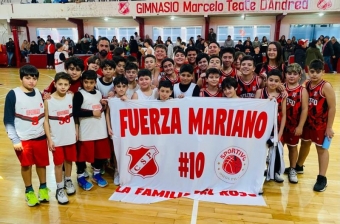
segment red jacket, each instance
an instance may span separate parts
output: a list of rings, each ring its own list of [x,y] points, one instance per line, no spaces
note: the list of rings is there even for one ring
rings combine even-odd
[[[46,53],[50,52],[50,54],[54,54],[55,52],[55,45],[53,44],[47,44],[49,45],[45,45],[45,51]]]

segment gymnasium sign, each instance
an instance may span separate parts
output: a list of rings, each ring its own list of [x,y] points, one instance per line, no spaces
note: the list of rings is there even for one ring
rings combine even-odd
[[[200,14],[209,13],[227,13],[250,12],[248,13],[257,12],[280,12],[285,11],[294,12],[316,10],[326,10],[335,8],[335,0],[245,0],[203,1],[192,1],[188,0],[186,1],[151,1],[135,2],[135,11],[137,15],[152,14],[161,15],[165,13],[202,13]]]
[[[263,173],[267,151],[266,142],[269,138],[276,118],[275,113],[277,106],[274,101],[253,99],[238,99],[185,98],[166,101],[128,101],[124,102],[118,99],[110,99],[109,103],[114,136],[113,141],[120,174],[120,186],[112,196],[111,200],[135,203],[150,203],[174,198],[185,197],[207,201],[234,204],[241,204],[264,205],[264,199],[259,195],[263,182]]]

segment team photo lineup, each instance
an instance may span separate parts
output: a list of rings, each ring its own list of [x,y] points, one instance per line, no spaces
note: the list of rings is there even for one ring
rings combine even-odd
[[[216,97],[241,101],[245,98],[275,100],[278,106],[277,113],[277,130],[273,130],[271,136],[276,132],[280,142],[288,148],[289,165],[283,171],[276,165],[282,158],[275,159],[275,171],[272,180],[278,183],[288,181],[292,184],[298,184],[298,174],[303,174],[305,161],[308,156],[311,146],[315,145],[317,152],[319,168],[313,190],[317,192],[325,192],[327,185],[326,175],[329,161],[329,148],[334,134],[333,127],[336,111],[336,100],[335,93],[330,83],[323,79],[325,71],[322,55],[306,56],[306,52],[298,50],[315,48],[317,41],[309,42],[303,39],[297,41],[295,63],[287,63],[281,42],[268,42],[265,50],[257,46],[249,48],[250,41],[238,47],[221,46],[214,40],[204,43],[205,47],[198,49],[195,45],[181,46],[181,41],[177,46],[151,43],[150,39],[146,39],[143,46],[131,36],[130,52],[125,56],[126,50],[122,47],[110,48],[110,39],[101,36],[97,41],[97,53],[84,61],[76,56],[71,56],[64,51],[63,44],[57,43],[54,55],[54,65],[49,67],[57,70],[54,79],[44,90],[35,88],[39,80],[39,70],[28,63],[19,69],[20,86],[9,91],[5,100],[3,121],[9,138],[21,165],[21,173],[25,188],[25,198],[28,206],[36,206],[51,199],[46,181],[46,168],[49,164],[49,150],[52,154],[57,188],[55,196],[59,204],[69,204],[68,196],[77,193],[71,176],[73,168],[77,174],[77,184],[85,191],[90,191],[95,184],[105,188],[109,183],[120,186],[120,176],[115,151],[120,150],[114,147],[112,140],[113,132],[108,101],[111,98],[118,98],[123,101],[136,100],[155,100],[164,101],[192,97]],[[35,165],[40,184],[38,191],[34,190],[32,184],[32,165]],[[108,167],[113,170],[112,180],[103,179],[103,175]],[[266,144],[271,147],[273,143],[269,139]],[[289,178],[283,178],[284,173]]]

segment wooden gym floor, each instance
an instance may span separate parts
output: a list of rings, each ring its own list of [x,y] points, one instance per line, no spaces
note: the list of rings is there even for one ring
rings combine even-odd
[[[91,191],[85,192],[77,187],[76,195],[69,197],[70,203],[66,205],[58,205],[55,196],[56,185],[54,175],[53,165],[47,167],[47,182],[50,189],[50,202],[36,207],[29,208],[24,200],[24,185],[21,177],[19,163],[16,157],[10,141],[7,137],[4,126],[0,124],[0,223],[121,223],[125,224],[160,223],[196,223],[190,220],[197,218],[192,214],[193,200],[183,198],[145,205],[140,205],[109,201],[108,200],[116,188],[109,174],[104,175],[111,185],[105,188],[94,187]],[[204,202],[200,201],[198,206],[197,223],[276,223],[282,224],[287,223],[340,223],[340,152],[339,148],[340,142],[340,74],[328,74],[324,77],[333,85],[338,102],[337,113],[334,126],[335,136],[330,149],[330,162],[327,175],[328,179],[328,186],[326,192],[318,193],[312,191],[318,172],[318,165],[316,152],[314,145],[305,164],[305,174],[299,176],[299,183],[295,185],[289,183],[286,175],[284,183],[267,182],[264,186],[264,198],[268,206],[264,207],[246,206],[238,206]],[[3,111],[5,96],[9,90],[19,85],[19,78],[18,69],[10,68],[0,68],[0,113],[0,117],[3,118]],[[37,87],[41,90],[49,84],[54,76],[54,70],[40,69],[41,74]],[[37,191],[39,184],[37,177],[33,172],[33,186]],[[72,180],[76,185],[76,175],[73,170]],[[287,149],[285,155],[286,164],[288,164]],[[50,164],[54,163],[50,155]]]

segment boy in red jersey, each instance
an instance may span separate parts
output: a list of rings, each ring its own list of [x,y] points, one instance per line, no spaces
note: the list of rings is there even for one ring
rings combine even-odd
[[[256,91],[255,98],[266,99],[276,99],[278,106],[277,124],[278,130],[278,140],[281,140],[286,121],[286,100],[278,90],[279,86],[281,85],[282,75],[281,71],[274,69],[268,73],[267,79],[267,85],[264,89],[259,89]],[[281,176],[279,172],[280,171],[276,169],[277,168],[279,167],[275,166],[275,170],[274,180],[279,183],[282,183],[284,180]],[[276,154],[275,162],[276,164],[276,161],[280,161],[281,160],[276,158],[279,156],[279,153]],[[274,136],[274,132],[272,132],[272,137]]]
[[[313,189],[315,191],[321,192],[325,190],[327,186],[326,172],[328,167],[329,159],[329,153],[327,149],[321,148],[325,137],[330,139],[334,137],[334,132],[332,128],[336,111],[336,104],[335,93],[330,83],[329,83],[322,79],[324,72],[324,65],[322,61],[318,60],[313,60],[309,66],[309,73],[310,79],[306,84],[306,88],[309,96],[308,117],[303,130],[301,138],[302,140],[297,165],[303,166],[305,160],[308,155],[312,141],[315,145],[317,150],[319,165],[319,174]]]
[[[167,48],[162,44],[158,44],[157,46],[156,44],[154,55],[155,53],[156,61],[156,67],[160,68],[161,66],[162,61],[167,58]]]
[[[220,52],[220,57],[222,61],[221,76],[224,77],[230,77],[228,76],[234,77],[237,75],[241,75],[241,72],[236,69],[232,67],[234,61],[235,51],[233,48],[227,47],[228,48],[223,48]]]
[[[150,55],[146,55],[144,61],[145,65],[144,68],[149,70],[152,74],[152,84],[154,87],[158,87],[158,85],[160,77],[160,71],[159,67],[156,67],[156,59],[154,55],[148,54]]]
[[[200,93],[200,97],[222,97],[222,92],[219,87],[220,74],[220,70],[215,68],[209,68],[206,72],[206,78],[207,86],[206,88],[202,88]]]
[[[162,68],[164,72],[162,73],[161,74],[161,80],[169,80],[173,85],[180,82],[179,74],[178,76],[174,71],[174,60],[169,58],[167,58],[163,60],[161,64],[161,68]]]
[[[4,108],[4,123],[8,136],[12,140],[13,148],[20,162],[21,168],[21,174],[25,187],[25,198],[29,207],[40,204],[40,202],[48,202],[49,200],[48,189],[46,185],[46,168],[49,164],[48,148],[47,145],[46,137],[43,126],[44,120],[44,104],[40,92],[35,88],[39,77],[39,72],[33,65],[25,65],[20,68],[20,79],[21,85],[18,87],[9,91],[6,97]],[[32,166],[36,165],[36,170],[40,183],[38,199],[35,194],[32,185]]]
[[[185,51],[184,53],[183,49],[179,48],[179,49],[175,51],[174,56],[174,64],[175,62],[174,68],[174,72],[179,76],[180,69],[183,64],[185,64],[185,59],[186,61],[185,55]]]
[[[242,98],[255,98],[255,94],[257,90],[264,87],[264,83],[260,77],[255,74],[254,73],[255,67],[254,63],[254,59],[250,56],[246,55],[248,56],[243,57],[241,61],[241,68],[240,68],[242,75],[240,76],[236,76],[236,80],[238,81],[237,95]]]
[[[69,57],[65,62],[65,67],[66,73],[70,75],[71,79],[71,85],[68,91],[72,92],[73,93],[78,92],[78,91],[81,87],[81,75],[84,70],[84,64],[82,60],[80,58],[76,57]],[[43,90],[43,97],[44,99],[48,99],[50,98],[50,94],[54,93],[56,90],[54,81],[52,81],[48,87]]]
[[[287,145],[289,151],[289,155],[290,167],[285,169],[285,173],[288,174],[288,179],[290,183],[298,183],[297,173],[300,173],[301,167],[296,164],[298,156],[297,146],[307,117],[308,109],[308,94],[305,88],[300,85],[299,81],[301,78],[301,74],[302,70],[300,64],[294,63],[287,67],[286,80],[286,90],[288,94],[287,98],[286,113],[287,119],[285,128],[283,134],[283,143]]]
[[[199,51],[194,47],[187,47],[185,51],[185,55],[189,64],[193,66],[194,70],[194,74],[197,73],[198,67],[196,61],[196,57],[197,59],[198,53]]]
[[[50,99],[44,101],[45,109],[45,118],[44,127],[48,142],[49,149],[52,153],[55,166],[55,176],[57,185],[56,198],[59,204],[67,204],[69,201],[67,195],[73,195],[76,191],[71,179],[72,161],[77,161],[76,136],[75,123],[72,114],[72,104],[73,94],[67,93],[70,86],[71,79],[69,75],[64,72],[61,72],[56,74],[54,81],[57,91],[52,94]],[[63,180],[63,172],[62,174],[63,163],[65,167],[65,183]],[[64,189],[64,188],[66,188],[66,193]]]
[[[196,59],[196,62],[198,69],[197,69],[195,74],[194,75],[194,82],[197,83],[198,79],[199,79],[201,74],[205,73],[208,68],[209,57],[208,55],[204,53],[199,53]]]
[[[208,64],[208,68],[214,68],[220,70],[222,65],[222,62],[219,56],[215,55],[212,55],[209,59]],[[207,86],[206,78],[207,80],[207,78],[205,73],[202,73],[200,76],[200,77],[197,82],[197,85],[201,88],[206,88]],[[222,82],[221,76],[220,75],[219,88]]]

